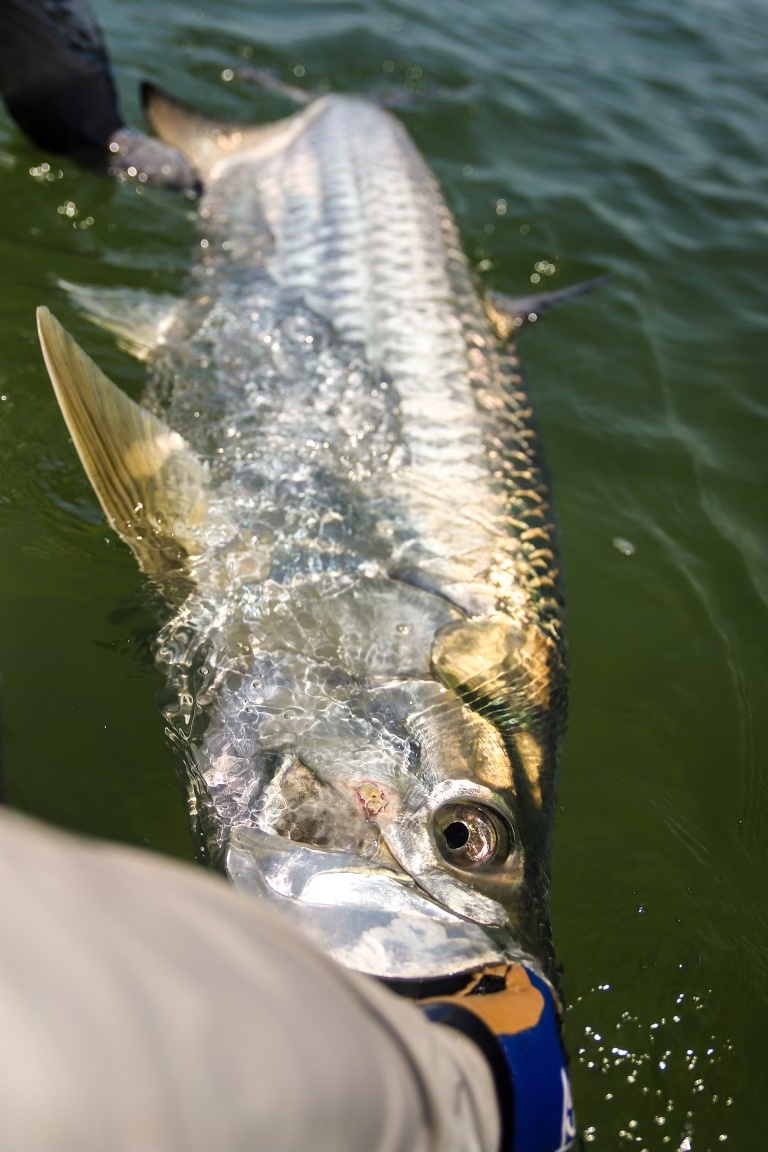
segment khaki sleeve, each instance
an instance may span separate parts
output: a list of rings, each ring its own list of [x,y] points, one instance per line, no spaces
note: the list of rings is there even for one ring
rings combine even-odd
[[[425,1021],[418,1010],[372,980],[343,971],[268,907],[240,897],[218,876],[132,849],[90,842],[51,830],[3,810],[0,814],[0,1149],[28,1152],[498,1152],[499,1123],[491,1074],[480,1051],[460,1033]]]

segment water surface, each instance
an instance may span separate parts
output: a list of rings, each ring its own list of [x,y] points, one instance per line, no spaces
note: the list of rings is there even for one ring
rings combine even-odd
[[[126,115],[138,124],[137,82],[144,76],[221,115],[259,120],[286,114],[284,103],[225,76],[245,64],[265,65],[304,87],[421,97],[400,113],[441,180],[482,283],[517,294],[611,271],[611,285],[529,328],[521,342],[550,461],[562,531],[570,622],[572,702],[556,832],[553,923],[569,1006],[566,1025],[580,1126],[589,1147],[751,1152],[768,1131],[765,1085],[768,983],[766,723],[768,631],[768,393],[765,273],[768,242],[766,67],[768,27],[762,0],[590,0],[575,6],[552,0],[444,0],[438,5],[372,0],[221,0],[203,5],[106,0],[96,4],[112,49]],[[11,802],[58,824],[192,858],[184,799],[155,699],[163,685],[146,652],[155,617],[130,552],[106,531],[51,394],[34,333],[33,307],[47,302],[113,378],[138,397],[144,371],[71,311],[55,280],[180,291],[195,238],[193,205],[169,195],[111,184],[32,148],[2,116],[0,138],[0,627],[6,700],[5,758]]]

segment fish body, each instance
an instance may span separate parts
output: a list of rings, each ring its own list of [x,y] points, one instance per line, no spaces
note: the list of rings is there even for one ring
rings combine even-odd
[[[553,979],[547,900],[556,769],[567,704],[562,601],[553,518],[531,409],[504,313],[480,298],[439,185],[397,119],[363,99],[326,95],[285,121],[254,128],[214,124],[152,91],[147,111],[158,135],[185,155],[202,179],[200,256],[185,299],[131,305],[78,291],[80,302],[149,364],[145,412],[128,412],[132,431],[100,446],[104,404],[84,434],[76,409],[63,398],[66,380],[97,372],[46,315],[40,320],[44,350],[68,423],[106,513],[174,604],[155,651],[170,683],[166,715],[187,767],[192,808],[208,856],[242,888],[278,902],[339,960],[356,969],[391,978],[442,976],[521,956]],[[119,456],[118,477],[135,504],[132,516],[112,474]]]

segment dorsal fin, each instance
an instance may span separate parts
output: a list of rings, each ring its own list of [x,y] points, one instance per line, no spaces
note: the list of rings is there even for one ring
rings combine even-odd
[[[60,408],[85,470],[108,520],[132,549],[144,573],[158,574],[180,566],[188,556],[200,550],[193,530],[203,522],[206,509],[205,489],[209,472],[184,439],[158,418],[137,404],[108,379],[45,307],[37,309],[38,329],[44,358]]]
[[[263,125],[245,125],[217,120],[175,99],[153,85],[145,82],[140,89],[145,114],[152,129],[163,141],[179,150],[194,166],[201,177],[206,179],[218,163],[230,156],[268,145],[272,140],[276,143],[285,138],[287,126],[295,122],[302,114]]]

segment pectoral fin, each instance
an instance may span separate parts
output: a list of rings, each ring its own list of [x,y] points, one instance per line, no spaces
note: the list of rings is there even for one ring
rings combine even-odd
[[[180,566],[188,556],[200,550],[195,531],[205,518],[207,469],[183,438],[154,415],[134,402],[107,378],[44,306],[37,310],[38,328],[44,358],[62,413],[85,470],[108,520],[132,549],[144,573],[158,574]]]
[[[518,298],[494,291],[489,291],[485,298],[486,311],[498,334],[503,339],[507,339],[520,327],[528,323],[534,322],[544,313],[559,303],[575,299],[590,292],[605,283],[609,278],[608,273],[586,281],[552,292],[546,292]]]
[[[93,288],[59,280],[57,285],[65,290],[70,298],[84,313],[92,323],[112,333],[122,349],[141,361],[148,360],[163,341],[167,330],[171,326],[179,308],[179,299],[167,294],[160,295],[124,288]]]

